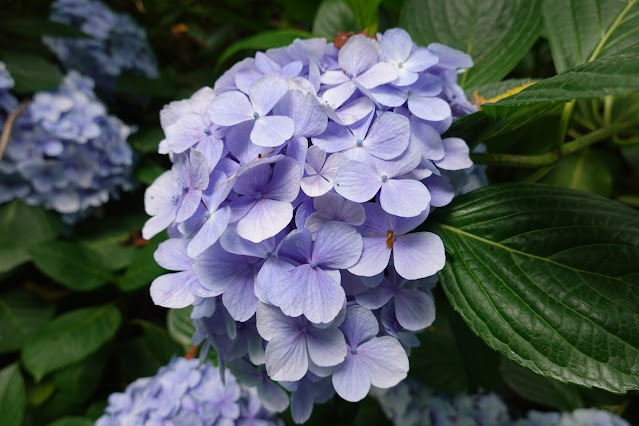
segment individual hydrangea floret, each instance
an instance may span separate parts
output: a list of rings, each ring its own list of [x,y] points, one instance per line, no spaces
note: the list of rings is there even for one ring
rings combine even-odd
[[[134,153],[126,140],[133,129],[114,116],[108,114],[106,107],[93,93],[93,80],[72,71],[64,79],[61,85],[54,91],[36,93],[24,112],[19,115],[13,124],[10,140],[0,164],[0,203],[18,198],[30,205],[40,205],[63,214],[64,221],[73,222],[118,194],[120,189],[128,190],[132,187],[131,173]]]
[[[109,396],[105,414],[97,420],[96,426],[116,426],[162,424],[168,424],[176,426],[219,425],[283,425],[282,421],[262,405],[255,389],[243,387],[237,381],[234,376],[227,371],[222,378],[220,371],[209,361],[202,363],[196,359],[176,358],[166,366],[161,368],[155,376],[139,379],[129,385],[124,393],[115,393]]]
[[[190,99],[169,103],[159,115],[167,139],[160,142],[159,152],[169,155],[174,165],[145,191],[146,210],[151,216],[142,233],[148,239],[167,228],[171,238],[159,246],[157,262],[175,272],[155,279],[150,289],[155,303],[173,308],[194,304],[195,343],[202,343],[202,353],[214,347],[221,363],[242,371],[239,377],[260,390],[280,384],[291,392],[291,408],[295,422],[307,421],[314,403],[321,403],[334,393],[352,402],[364,398],[372,387],[390,388],[406,377],[409,367],[408,352],[419,343],[415,334],[432,324],[435,316],[431,278],[444,267],[445,251],[439,236],[419,229],[433,209],[450,203],[456,190],[447,173],[472,167],[468,148],[462,139],[441,137],[455,119],[474,110],[455,81],[457,72],[473,63],[466,54],[437,45],[417,47],[404,29],[392,29],[373,38],[355,34],[340,49],[323,39],[296,40],[289,46],[261,52],[233,66],[210,88],[199,89]],[[279,397],[272,408],[282,409]]]
[[[153,78],[159,75],[155,57],[149,46],[145,30],[128,15],[115,13],[102,2],[95,0],[57,0],[53,3],[50,20],[75,27],[91,37],[81,38],[63,37],[65,38],[44,37],[44,41],[57,56],[67,69],[75,69],[93,78],[100,87],[107,87],[113,84],[119,75],[127,73]]]

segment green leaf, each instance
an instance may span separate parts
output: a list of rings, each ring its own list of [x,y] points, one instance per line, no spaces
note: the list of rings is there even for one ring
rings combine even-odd
[[[289,29],[281,30],[266,31],[244,39],[237,42],[228,47],[218,58],[218,65],[220,65],[236,53],[243,50],[263,50],[287,45],[291,43],[297,38],[307,38],[312,36],[308,33],[303,31]]]
[[[28,337],[39,330],[43,326],[48,323],[55,313],[55,305],[47,303],[32,294],[22,290],[15,290],[0,295],[0,353],[12,352],[20,349]]]
[[[139,165],[136,170],[135,173],[136,178],[141,182],[147,185],[151,185],[159,176],[167,170],[156,163],[148,159],[144,159]]]
[[[65,417],[55,421],[47,426],[93,426],[94,422],[88,418],[73,416],[71,417]]]
[[[58,37],[81,38],[93,38],[79,29],[74,27],[40,18],[21,18],[13,16],[10,18],[5,18],[0,21],[0,25],[5,32],[23,37],[41,40],[43,36]]]
[[[164,329],[152,323],[141,320],[134,320],[134,323],[142,327],[143,335],[140,337],[126,341],[120,343],[117,352],[121,356],[124,369],[126,374],[130,381],[139,377],[150,376],[155,375],[160,367],[165,366],[175,355],[183,355],[183,348],[172,339]]]
[[[542,0],[512,0],[508,1],[488,0],[407,0],[402,10],[400,21],[400,26],[407,29],[416,44],[423,45],[438,42],[466,52],[473,57],[474,65],[461,78],[461,87],[471,87],[498,81],[508,74],[526,54],[538,37],[542,26],[540,8]]]
[[[523,78],[519,79],[508,79],[497,82],[474,87],[466,90],[466,96],[470,99],[475,91],[482,96],[489,99],[501,95],[524,85],[538,81],[530,78]]]
[[[560,103],[570,101],[574,99],[588,99],[602,97],[608,95],[624,96],[639,91],[639,45],[603,58],[590,62],[534,84],[518,93],[495,103],[482,105],[482,110],[490,114],[499,115],[501,108],[531,105],[537,103]]]
[[[473,331],[492,348],[535,372],[561,381],[599,387],[617,393],[639,388],[639,323],[639,213],[618,203],[592,194],[544,185],[515,183],[485,187],[457,199],[450,205],[436,212],[433,226],[453,255],[440,274],[443,289],[451,303]]]
[[[345,0],[345,1],[352,11],[357,21],[362,28],[366,28],[369,34],[375,34],[377,30],[378,24],[377,20],[378,16],[379,7],[382,1],[383,0]]]
[[[46,379],[38,383],[34,383],[30,385],[27,389],[27,401],[28,405],[35,406],[39,406],[49,400],[56,390],[56,386],[55,382],[51,379]]]
[[[101,286],[112,278],[108,266],[103,263],[101,256],[92,249],[82,244],[63,241],[52,241],[32,247],[29,251],[35,264],[41,271],[62,284],[74,290],[81,291],[92,290]]]
[[[124,275],[118,282],[119,288],[124,291],[133,291],[148,285],[156,278],[167,271],[158,265],[153,256],[160,242],[164,241],[167,237],[165,233],[161,233],[152,239],[149,244],[136,251],[131,262],[131,266],[126,271]]]
[[[13,202],[0,206],[0,272],[5,272],[31,259],[27,249],[33,246],[46,241],[54,239],[60,231],[61,223],[58,217],[37,207],[31,207],[18,201]]]
[[[148,153],[157,153],[158,150],[159,142],[165,138],[163,130],[159,127],[142,128],[129,137],[128,140],[132,147],[137,151],[143,154]]]
[[[358,22],[349,6],[343,0],[324,0],[321,4],[318,10],[313,23],[313,33],[318,36],[325,37],[328,41],[332,41],[337,35],[339,31],[359,31],[361,27]]]
[[[0,370],[0,416],[3,426],[21,426],[26,404],[26,398],[24,381],[22,377],[18,363],[14,363]]]
[[[78,363],[69,366],[55,373],[54,378],[55,383],[60,392],[63,392],[66,396],[79,402],[83,402],[89,399],[98,388],[106,362],[108,355],[107,351],[102,350],[95,353]]]
[[[100,307],[92,307],[75,310],[64,314],[51,322],[30,338],[24,346],[22,353],[22,361],[38,382],[45,374],[62,369],[83,359],[95,352],[105,343],[114,336],[118,329],[121,321],[121,314],[115,306],[107,305]]]
[[[587,62],[612,54],[639,43],[639,0],[545,0],[542,8],[545,28],[549,40],[556,69],[561,72]]]
[[[183,309],[170,309],[167,316],[167,326],[169,335],[177,342],[186,347],[190,347],[192,344],[192,337],[196,331],[192,320],[190,317],[193,307],[191,306]]]
[[[604,154],[589,150],[583,150],[575,154],[564,157],[554,165],[550,172],[540,182],[590,192],[600,195],[608,197],[612,194],[613,180],[612,172],[609,163]]]
[[[52,89],[59,85],[61,81],[60,74],[54,65],[41,57],[17,52],[5,52],[0,54],[0,58],[4,61],[7,68],[16,82],[12,90],[18,94],[26,94],[38,91]]]
[[[571,411],[578,408],[584,407],[584,402],[581,397],[580,392],[580,387],[575,385],[563,383],[553,379],[539,375],[513,362],[508,361],[502,358],[500,369],[501,375],[506,384],[516,393],[520,396],[524,398],[539,404],[563,411]]]

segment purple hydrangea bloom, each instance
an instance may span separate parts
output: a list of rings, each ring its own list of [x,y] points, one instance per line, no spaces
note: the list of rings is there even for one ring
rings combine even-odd
[[[109,396],[109,403],[105,410],[105,414],[96,421],[97,426],[114,426],[156,424],[169,424],[177,426],[210,425],[280,425],[284,423],[261,404],[255,390],[241,386],[233,376],[227,371],[223,381],[218,370],[210,361],[203,363],[196,359],[175,358],[169,365],[161,368],[155,376],[137,380],[128,386],[124,393],[115,393]]]
[[[213,86],[200,89],[189,99],[170,103],[160,114],[166,139],[160,142],[159,152],[170,156],[174,166],[147,189],[144,202],[151,217],[142,232],[148,238],[167,228],[172,240],[183,240],[172,264],[165,257],[167,246],[161,246],[158,261],[177,272],[158,278],[151,291],[162,305],[192,303],[196,330],[195,343],[203,343],[202,354],[213,346],[221,363],[237,370],[239,379],[255,386],[261,398],[277,387],[277,380],[290,392],[293,420],[303,422],[311,415],[313,404],[323,402],[334,393],[352,402],[364,398],[372,386],[390,388],[407,375],[409,349],[420,344],[414,333],[430,326],[435,316],[430,280],[444,265],[444,247],[438,235],[415,231],[435,208],[449,204],[456,192],[449,175],[471,166],[468,149],[461,139],[441,137],[454,119],[472,110],[456,82],[456,72],[469,65],[466,54],[438,46],[418,47],[403,29],[390,29],[376,39],[355,34],[339,49],[322,39],[297,40],[289,46],[261,52],[231,67]],[[279,395],[267,404],[280,410],[283,399]]]
[[[130,16],[116,13],[103,3],[95,0],[56,0],[52,6],[50,20],[75,27],[92,37],[88,38],[66,38],[44,37],[45,42],[67,69],[75,69],[86,75],[90,76],[103,88],[114,88],[115,78],[121,74],[128,73],[157,79],[159,74],[155,57],[148,44],[146,32]]]
[[[56,91],[36,93],[27,108],[15,121],[8,146],[0,165],[0,188],[4,188],[0,201],[8,201],[16,197],[31,205],[38,205],[61,212],[65,221],[71,223],[90,213],[92,209],[99,206],[118,194],[120,189],[130,189],[132,185],[131,175],[134,153],[125,140],[133,130],[115,117],[109,115],[104,104],[98,100],[92,90],[94,81],[75,72],[70,72]],[[0,100],[9,95],[0,92]],[[18,105],[12,102],[11,110]]]

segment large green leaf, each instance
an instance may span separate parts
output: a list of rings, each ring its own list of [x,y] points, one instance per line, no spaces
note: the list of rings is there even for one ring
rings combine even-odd
[[[313,23],[313,33],[318,36],[327,38],[330,42],[338,33],[338,31],[359,31],[361,27],[358,22],[349,6],[343,0],[324,0],[321,4],[318,10]]]
[[[95,353],[83,360],[58,371],[54,375],[54,380],[59,392],[63,392],[66,396],[79,402],[83,402],[90,398],[99,386],[102,375],[108,356],[108,351],[101,350]]]
[[[22,353],[22,361],[38,382],[47,373],[58,370],[82,360],[94,352],[115,335],[121,321],[121,314],[115,306],[108,305],[100,307],[90,307],[69,312],[55,319],[30,338],[24,346]]]
[[[309,33],[303,31],[291,29],[266,31],[244,39],[237,42],[228,47],[218,58],[218,65],[224,62],[237,52],[244,50],[263,50],[278,47],[285,46],[291,43],[297,38],[307,38],[311,36]]]
[[[515,183],[485,187],[457,199],[451,205],[436,212],[433,227],[442,238],[451,256],[440,276],[443,287],[450,301],[472,330],[492,348],[537,373],[563,381],[619,392],[639,388],[639,279],[639,213],[616,202],[588,193],[544,185]]]
[[[0,370],[0,417],[3,426],[21,426],[26,404],[26,398],[24,381],[22,377],[18,363],[14,363]]]
[[[41,328],[53,317],[55,310],[55,305],[46,303],[37,297],[31,294],[21,290],[16,290],[0,295],[0,353],[10,352],[20,349],[27,338]]]
[[[0,58],[4,61],[8,70],[11,74],[15,81],[15,85],[12,90],[17,93],[22,94],[30,93],[38,91],[52,89],[61,83],[61,77],[56,67],[45,59],[41,57],[21,52],[7,51],[0,54]]]
[[[584,402],[581,397],[580,392],[581,387],[571,384],[566,384],[550,378],[539,375],[513,362],[502,359],[500,367],[501,376],[507,385],[516,393],[524,398],[543,405],[563,411],[571,411],[584,406]]]
[[[73,416],[71,417],[66,417],[59,419],[54,422],[49,424],[48,426],[91,426],[95,423],[89,419],[82,417]]]
[[[550,78],[541,81],[527,88],[516,94],[492,104],[482,105],[483,110],[495,114],[499,114],[498,110],[505,107],[522,106],[538,103],[561,103],[576,99],[586,99],[602,97],[608,95],[627,95],[639,91],[639,45],[606,57],[579,66]]]
[[[345,0],[362,28],[368,29],[368,34],[374,34],[377,30],[378,23],[377,23],[379,7],[383,0]]]
[[[43,272],[62,284],[74,290],[83,291],[91,290],[101,286],[111,279],[108,265],[105,265],[99,253],[82,244],[63,241],[51,241],[32,247],[29,251],[36,266]]]
[[[149,244],[136,251],[132,259],[131,264],[125,272],[124,276],[119,280],[118,285],[122,291],[133,291],[148,285],[156,278],[167,271],[158,265],[154,258],[154,254],[160,242],[167,238],[165,233],[161,233],[152,239]]]
[[[193,321],[190,316],[193,309],[192,307],[193,306],[181,309],[170,309],[167,316],[167,327],[169,335],[177,342],[186,347],[190,347],[192,345],[191,340],[195,332],[195,328],[193,324]]]
[[[608,197],[611,195],[613,187],[613,177],[610,163],[605,153],[601,153],[589,150],[583,150],[574,154],[564,157],[557,162],[550,171],[540,182],[548,184],[586,191]]]
[[[473,57],[474,65],[461,78],[461,87],[471,87],[498,81],[508,74],[528,51],[538,37],[542,24],[540,9],[541,0],[407,0],[401,12],[400,25],[407,29],[416,43],[422,45],[438,42],[466,52]]]
[[[14,201],[0,207],[0,272],[4,272],[29,260],[28,249],[35,245],[55,238],[59,231],[61,223],[54,215],[36,207],[30,207],[19,201]]]
[[[93,38],[81,30],[71,26],[41,18],[27,17],[6,16],[0,19],[0,24],[4,32],[23,37],[41,40],[43,36],[60,37],[87,38]]]
[[[546,32],[550,41],[552,54],[557,71],[561,72],[592,60],[609,55],[639,43],[639,0],[545,0],[543,6],[543,16]]]

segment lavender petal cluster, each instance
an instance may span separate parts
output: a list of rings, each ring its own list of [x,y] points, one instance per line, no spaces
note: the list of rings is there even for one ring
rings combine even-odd
[[[129,190],[132,185],[131,175],[133,159],[133,151],[126,141],[133,129],[114,116],[109,115],[105,105],[93,93],[93,80],[72,70],[56,90],[36,93],[26,109],[14,120],[10,139],[0,165],[0,203],[19,198],[30,205],[38,205],[60,212],[64,220],[71,223],[118,194],[120,189]],[[0,109],[6,111],[15,110],[18,102],[4,89],[0,89]],[[7,72],[0,79],[0,85],[7,86]]]
[[[115,13],[102,2],[95,0],[56,0],[52,5],[50,19],[79,29],[90,36],[85,38],[57,37],[43,37],[45,42],[67,69],[75,69],[93,78],[100,87],[111,85],[119,75],[128,73],[156,79],[159,75],[156,59],[148,43],[146,31],[128,15]]]
[[[323,402],[334,393],[351,402],[363,399],[372,387],[390,388],[406,377],[409,368],[408,353],[420,343],[414,334],[433,323],[435,312],[432,294],[433,277],[445,264],[443,241],[432,232],[416,231],[433,209],[448,204],[456,194],[451,181],[443,172],[470,168],[469,147],[460,138],[441,138],[454,119],[475,110],[456,83],[457,73],[473,64],[468,55],[436,43],[423,48],[414,44],[406,31],[393,28],[374,38],[354,34],[340,49],[322,39],[295,40],[291,45],[259,53],[234,65],[211,87],[203,87],[189,99],[170,103],[159,114],[166,138],[159,144],[159,152],[169,155],[174,165],[147,189],[144,200],[147,213],[152,216],[144,226],[143,237],[150,238],[167,228],[170,238],[159,246],[154,259],[171,272],[156,279],[150,289],[155,304],[174,309],[194,305],[193,317],[197,330],[194,343],[204,342],[203,351],[213,345],[222,363],[241,370],[260,394],[273,396],[264,402],[268,408],[281,412],[289,403],[282,386],[290,392],[293,418],[298,424],[309,418],[314,403]]]
[[[168,365],[161,368],[155,376],[139,379],[130,384],[123,393],[115,393],[109,396],[105,414],[97,420],[96,426],[161,425],[186,426],[244,425],[275,426],[283,425],[282,421],[262,405],[254,389],[241,386],[230,372],[221,372],[209,361],[202,363],[196,359],[175,358]]]
[[[396,425],[407,426],[450,426],[454,425],[501,426],[629,426],[628,422],[611,412],[598,409],[577,409],[572,412],[543,412],[532,410],[524,417],[517,419],[512,418],[504,401],[495,393],[469,395],[464,393],[452,394],[437,392],[414,380],[407,380],[390,389],[375,389],[374,394],[386,416]]]

